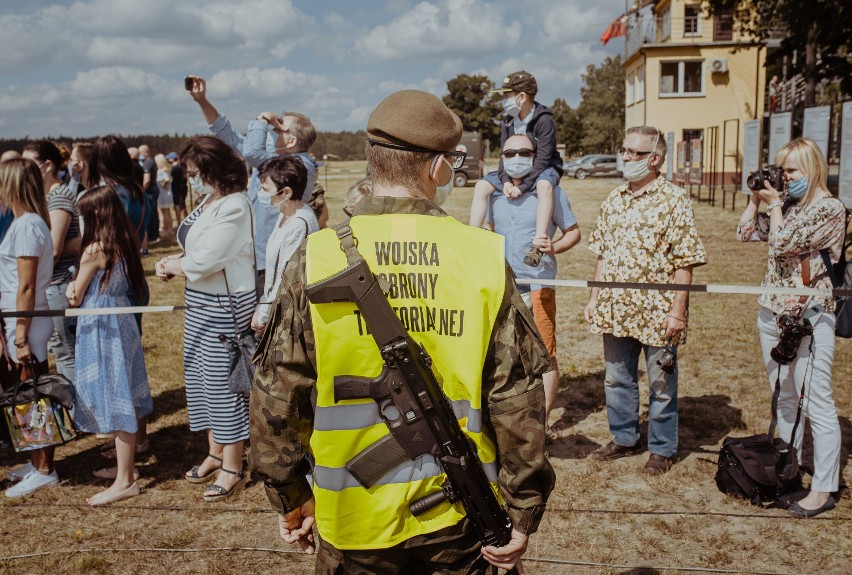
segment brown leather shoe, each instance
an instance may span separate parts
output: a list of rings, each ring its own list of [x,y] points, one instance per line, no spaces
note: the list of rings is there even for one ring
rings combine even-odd
[[[606,445],[596,450],[591,453],[591,458],[600,461],[608,461],[624,457],[641,454],[644,450],[639,442],[632,446],[621,446],[611,441]]]
[[[671,458],[667,458],[658,454],[654,454],[652,453],[649,458],[643,469],[644,473],[653,475],[666,473],[671,468],[672,464]]]

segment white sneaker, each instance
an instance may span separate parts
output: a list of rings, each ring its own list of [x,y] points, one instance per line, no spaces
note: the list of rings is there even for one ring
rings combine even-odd
[[[55,470],[49,474],[45,475],[34,469],[23,478],[20,482],[6,490],[5,497],[12,498],[23,497],[31,494],[43,487],[47,487],[59,484],[58,475]]]
[[[8,480],[15,483],[20,481],[28,474],[35,469],[30,462],[20,464],[14,467],[7,473],[6,478]]]

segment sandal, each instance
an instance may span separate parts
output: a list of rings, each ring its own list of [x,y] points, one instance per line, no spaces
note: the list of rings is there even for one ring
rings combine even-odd
[[[233,471],[220,467],[220,472],[228,473],[236,476],[240,479],[229,489],[227,489],[222,486],[215,483],[207,487],[203,496],[204,500],[210,502],[220,500],[229,497],[245,486],[245,465],[238,471]]]
[[[218,466],[209,471],[204,475],[200,475],[199,472],[201,465],[194,465],[189,471],[185,473],[185,479],[191,483],[197,484],[204,483],[212,479],[218,471],[222,469],[222,458],[208,453],[207,457],[219,462]]]
[[[112,444],[106,444],[100,454],[102,458],[110,460],[116,460],[116,449],[113,442]],[[135,446],[135,454],[142,454],[148,452],[150,449],[150,443],[147,438],[143,443],[137,443]]]
[[[523,262],[525,264],[533,267],[537,267],[540,262],[542,257],[542,253],[534,243],[524,257]]]

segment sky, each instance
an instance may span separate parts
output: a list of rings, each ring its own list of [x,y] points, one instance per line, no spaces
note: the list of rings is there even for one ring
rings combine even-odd
[[[616,38],[603,47],[598,37],[624,10],[623,0],[428,0],[420,1],[398,0],[2,0],[0,8],[0,138],[154,134],[193,134],[207,131],[199,108],[183,89],[183,77],[189,73],[208,79],[208,99],[241,130],[262,111],[297,111],[310,116],[319,131],[363,130],[370,112],[387,94],[412,87],[445,96],[447,81],[459,74],[484,74],[498,85],[509,72],[523,69],[535,75],[539,84],[538,101],[550,106],[557,97],[577,106],[585,68],[623,51],[624,38]]]

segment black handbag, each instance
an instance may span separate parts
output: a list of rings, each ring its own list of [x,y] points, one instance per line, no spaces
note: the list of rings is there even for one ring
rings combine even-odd
[[[847,261],[846,252],[852,246],[852,242],[843,244],[840,259],[837,264],[832,264],[828,254],[828,250],[821,250],[820,252],[832,283],[834,289],[852,289],[852,265]],[[836,336],[844,338],[852,338],[852,296],[836,297],[836,304],[835,315],[836,319],[835,332]]]
[[[791,434],[791,445],[774,436],[777,420],[776,412],[780,388],[780,367],[772,399],[772,416],[768,434],[760,434],[742,438],[730,437],[725,438],[720,451],[715,478],[718,487],[723,493],[748,500],[754,505],[763,506],[778,500],[787,494],[802,490],[801,475],[793,440],[800,422],[804,396],[804,381],[799,399],[797,415]]]

